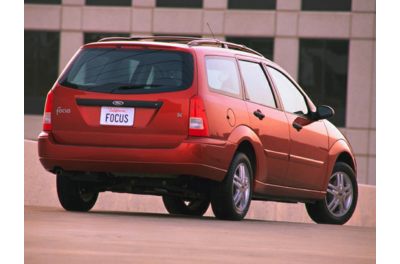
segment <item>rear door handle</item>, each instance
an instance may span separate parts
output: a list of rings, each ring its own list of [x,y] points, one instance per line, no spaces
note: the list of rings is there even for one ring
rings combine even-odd
[[[264,119],[265,115],[258,109],[252,113],[254,114],[254,115],[261,120]]]

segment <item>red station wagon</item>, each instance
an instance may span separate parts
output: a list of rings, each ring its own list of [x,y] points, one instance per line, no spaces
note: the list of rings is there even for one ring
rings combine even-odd
[[[39,157],[44,168],[57,175],[57,190],[61,205],[69,211],[88,211],[94,206],[99,193],[107,191],[161,196],[168,212],[172,214],[203,215],[211,204],[215,216],[220,219],[239,220],[245,217],[252,200],[304,203],[311,218],[318,223],[343,224],[349,220],[355,210],[357,199],[356,162],[349,143],[336,127],[326,120],[335,113],[329,106],[316,106],[287,72],[257,52],[242,45],[211,39],[180,37],[152,37],[110,38],[84,45],[75,55],[47,95],[43,121],[43,130],[38,139]]]

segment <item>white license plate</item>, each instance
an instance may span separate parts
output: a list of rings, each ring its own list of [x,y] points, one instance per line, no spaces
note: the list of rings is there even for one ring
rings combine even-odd
[[[102,125],[117,126],[133,126],[134,120],[134,114],[135,110],[134,108],[116,107],[108,107],[102,106],[101,109],[100,124]]]

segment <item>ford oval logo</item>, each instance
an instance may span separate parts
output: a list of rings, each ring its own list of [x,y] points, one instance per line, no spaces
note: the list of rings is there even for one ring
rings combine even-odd
[[[120,106],[124,105],[124,102],[122,101],[113,101],[112,104],[116,106]]]

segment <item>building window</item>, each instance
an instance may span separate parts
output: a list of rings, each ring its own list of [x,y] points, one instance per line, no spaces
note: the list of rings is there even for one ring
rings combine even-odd
[[[351,11],[351,0],[302,0],[302,10],[309,11]]]
[[[61,0],[24,0],[24,3],[27,4],[61,4]]]
[[[274,43],[273,38],[255,37],[228,37],[230,36],[226,37],[226,41],[244,45],[264,55],[266,58],[271,59],[273,58],[273,53]]]
[[[245,0],[247,1],[239,0],[228,0],[228,9],[262,9],[271,10],[276,9],[276,0]]]
[[[51,88],[58,77],[59,60],[60,32],[32,31],[24,31],[24,105],[26,114],[42,114],[46,95]]]
[[[334,124],[340,127],[345,127],[347,86],[348,64],[349,40],[300,39],[300,46],[299,83],[317,106],[323,104],[332,106],[335,110],[335,116],[330,119]]]
[[[86,0],[86,5],[103,6],[131,6],[132,4],[132,0]]]
[[[89,33],[84,33],[84,41],[85,45],[87,43],[96,42],[101,39],[103,38],[112,37],[127,37],[131,36],[127,33],[104,33],[96,32],[93,32]]]
[[[203,1],[201,0],[157,0],[156,3],[156,7],[160,7],[177,8],[202,8],[203,6]]]

